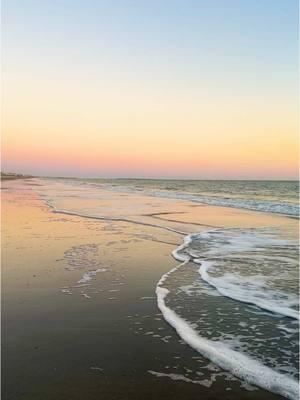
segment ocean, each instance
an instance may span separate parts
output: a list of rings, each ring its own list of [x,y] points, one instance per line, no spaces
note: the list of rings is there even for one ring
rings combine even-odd
[[[186,200],[212,205],[247,209],[257,211],[261,211],[278,213],[295,216],[299,216],[299,181],[243,181],[233,180],[229,181],[219,180],[162,180],[140,179],[118,179],[110,180],[106,179],[100,180],[95,179],[87,181],[94,184],[104,184],[111,189],[138,192],[153,196],[163,197]]]
[[[179,264],[161,277],[156,287],[157,304],[165,319],[176,331],[179,337],[196,351],[222,369],[245,381],[246,385],[258,386],[291,399],[296,399],[298,395],[299,363],[298,344],[299,322],[299,249],[297,237],[288,235],[280,227],[266,226],[256,227],[211,227],[197,232],[182,234],[182,244],[173,250],[172,254]],[[110,209],[109,196],[126,196],[124,202],[129,204],[131,196],[178,200],[192,203],[255,211],[262,215],[275,213],[286,219],[299,217],[299,187],[296,181],[204,181],[121,179],[115,180],[93,179],[46,179],[50,189],[41,189],[40,194],[51,208],[56,212],[92,218],[144,224],[143,220],[136,219],[139,210]],[[147,204],[147,216],[156,210],[150,200]],[[177,231],[161,221],[156,227]],[[222,371],[213,378],[222,379]],[[108,203],[105,211],[100,201]],[[56,187],[58,181],[65,189]],[[152,375],[163,376],[151,370]],[[107,194],[103,197],[103,189]]]

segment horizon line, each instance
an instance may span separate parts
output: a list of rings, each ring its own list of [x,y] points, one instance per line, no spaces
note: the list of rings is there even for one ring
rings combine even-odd
[[[115,180],[156,180],[158,181],[162,180],[183,181],[253,181],[274,181],[299,182],[299,178],[297,179],[269,179],[241,178],[173,178],[163,177],[159,178],[143,177],[92,177],[70,176],[51,176],[37,175],[32,177],[42,178],[57,179],[87,179],[92,180],[92,179]]]

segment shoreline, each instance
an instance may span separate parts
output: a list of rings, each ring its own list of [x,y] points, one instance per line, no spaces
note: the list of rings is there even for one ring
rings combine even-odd
[[[34,178],[34,176],[18,174],[9,174],[1,173],[1,181],[13,180],[22,179],[29,179]]]
[[[190,263],[195,263],[199,266],[199,273],[203,280],[211,285],[208,281],[204,279],[200,271],[208,261],[200,261],[190,256],[184,256],[180,255],[180,251],[185,249],[192,241],[194,234],[189,234],[184,237],[183,243],[171,252],[172,256],[181,263],[162,275],[156,286],[157,304],[165,319],[175,330],[180,338],[186,342],[193,349],[223,369],[244,380],[247,384],[267,390],[272,393],[281,395],[289,399],[294,400],[298,399],[299,395],[299,386],[298,381],[277,372],[251,357],[231,349],[221,342],[212,341],[198,335],[189,322],[186,321],[166,305],[166,299],[170,291],[163,287],[163,283],[173,273],[179,269]],[[283,316],[288,316],[297,320],[299,317],[296,311],[292,314],[284,310]],[[258,305],[259,309],[270,311],[267,306]],[[271,312],[276,314],[276,311],[272,310]],[[197,381],[196,383],[201,383],[201,381]],[[257,305],[255,302],[251,304]],[[215,228],[216,231],[220,228]]]
[[[4,235],[7,243],[3,246],[8,269],[3,270],[4,296],[5,301],[4,316],[6,328],[4,334],[4,363],[7,369],[3,382],[6,394],[10,393],[11,398],[26,399],[38,398],[41,389],[50,391],[44,398],[80,399],[80,393],[84,393],[87,400],[97,399],[100,392],[104,399],[114,398],[123,400],[126,392],[129,399],[152,398],[166,399],[175,395],[180,399],[196,397],[222,399],[227,396],[226,383],[208,383],[213,375],[206,373],[204,367],[207,363],[188,346],[184,346],[173,330],[158,314],[155,295],[155,287],[160,276],[173,268],[176,262],[170,257],[170,251],[179,245],[178,233],[168,230],[161,232],[160,227],[142,225],[137,222],[112,220],[108,221],[55,213],[43,204],[40,195],[34,195],[34,181],[30,191],[20,182],[18,188],[5,194],[17,204],[3,202],[6,216],[10,218],[11,233]],[[230,399],[276,399],[282,398],[261,390],[248,392],[240,388],[239,380],[230,384]],[[36,337],[34,345],[44,350],[34,352],[30,358],[33,367],[39,365],[41,382],[35,390],[32,386],[36,371],[28,366],[27,355],[22,362],[17,354],[23,354],[29,343],[27,337]],[[91,286],[76,288],[86,269],[92,271],[102,267],[107,269],[90,280]],[[21,390],[25,394],[12,395],[15,380],[11,371],[22,371],[26,371]],[[192,384],[195,379],[185,368],[192,371],[203,371],[205,384]],[[20,316],[15,299],[11,294],[20,292],[18,296],[25,306],[24,316]],[[15,327],[23,323],[25,315],[32,323],[22,327],[24,333],[28,331],[23,337],[15,332]],[[27,260],[31,262],[30,274],[15,267]],[[11,341],[17,344],[15,357],[9,349]],[[51,367],[61,372],[61,378],[54,372],[50,373]],[[72,295],[60,291],[67,286]],[[110,345],[112,336],[116,342],[115,349]],[[65,325],[66,331],[62,332],[59,324]],[[14,316],[15,323],[6,321]],[[39,311],[37,315],[32,312],[36,307]],[[56,352],[58,343],[61,353]],[[78,266],[78,259],[84,264]],[[75,357],[78,365],[71,360]],[[9,237],[15,237],[12,243]],[[80,337],[80,331],[86,338]],[[179,377],[186,377],[186,382]],[[75,347],[78,354],[74,354]]]

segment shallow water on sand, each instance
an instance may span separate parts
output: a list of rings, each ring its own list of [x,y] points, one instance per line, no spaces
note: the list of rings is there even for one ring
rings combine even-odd
[[[298,394],[297,380],[299,376],[298,329],[299,310],[298,289],[298,242],[277,237],[274,231],[269,229],[215,229],[189,236],[174,254],[175,258],[183,262],[180,267],[165,275],[156,287],[160,308],[166,318],[185,341],[202,354],[211,359],[218,365],[251,383],[291,398],[297,398]]]
[[[231,181],[205,180],[175,180],[127,179],[117,179],[113,180],[103,179],[79,179],[75,184],[89,187],[94,186],[120,192],[142,193],[149,196],[179,199],[205,204],[230,207],[247,209],[257,211],[280,213],[293,216],[299,216],[299,185],[298,181],[249,181],[235,180]]]
[[[35,251],[38,243],[43,246],[38,259],[42,266],[45,261],[45,249],[49,246],[48,266],[55,262],[59,268],[47,277],[51,288],[46,306],[55,304],[61,324],[67,315],[67,331],[72,333],[68,340],[64,332],[64,345],[70,341],[70,352],[65,350],[58,359],[73,369],[78,379],[87,373],[70,364],[72,348],[77,342],[76,361],[100,379],[103,398],[125,398],[104,381],[108,379],[117,387],[116,370],[120,389],[131,382],[137,388],[137,379],[144,383],[145,387],[159,385],[158,398],[167,398],[175,389],[174,396],[180,388],[183,399],[200,393],[204,399],[213,392],[217,398],[224,398],[224,392],[233,398],[246,398],[254,391],[256,398],[277,397],[255,387],[257,385],[290,398],[295,398],[295,380],[297,376],[297,323],[296,319],[298,284],[297,221],[286,217],[203,205],[185,201],[145,195],[79,184],[75,181],[35,180],[22,186],[23,193],[16,191],[12,201],[23,201],[25,190],[34,191],[46,206],[42,214],[44,219],[39,225],[33,224],[34,218],[29,216],[23,231],[34,241],[21,253],[22,249],[7,258],[7,264],[20,264],[22,260],[35,260],[29,246]],[[185,330],[177,329],[183,320],[197,340],[208,340],[212,348],[230,356],[220,361],[218,355],[194,346]],[[264,374],[265,387],[250,368],[245,372],[245,366],[239,357],[232,359],[232,355],[242,355]],[[11,252],[17,234],[13,230],[6,236]],[[86,381],[81,388],[95,390],[94,382]],[[53,331],[44,319],[50,341]],[[131,360],[130,351],[138,355],[135,360]],[[168,393],[162,394],[162,386],[168,387]],[[180,261],[183,265],[169,273]],[[139,398],[132,391],[129,398]],[[169,256],[172,250],[177,263]],[[24,245],[25,235],[17,247]],[[161,307],[157,309],[156,293]],[[167,273],[157,286],[160,276]],[[75,340],[74,331],[81,335]],[[35,318],[34,327],[41,322]],[[126,370],[130,364],[135,371]],[[59,301],[52,296],[59,293]],[[92,393],[85,398],[93,399]],[[185,239],[185,245],[178,247]]]

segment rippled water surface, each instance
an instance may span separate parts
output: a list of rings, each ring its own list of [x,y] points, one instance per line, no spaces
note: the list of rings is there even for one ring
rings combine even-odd
[[[283,215],[296,217],[298,213],[298,184],[294,182],[202,181],[105,180],[70,180],[61,182],[61,186],[53,186],[40,192],[56,212],[69,213],[85,217],[131,222],[143,225],[146,221],[136,217],[150,215],[169,214],[161,209],[160,198],[187,200],[193,202],[281,214],[277,217],[278,227],[272,226],[245,228],[230,227],[206,228],[198,233],[185,234],[167,226],[167,221],[152,219],[150,225],[170,230],[182,235],[183,244],[172,252],[180,264],[161,278],[156,287],[158,305],[166,321],[176,329],[178,336],[207,359],[246,382],[295,400],[298,394],[297,383],[299,367],[298,359],[299,285],[299,251],[297,238],[280,229],[288,222],[297,222]],[[80,282],[85,282],[101,270],[95,268],[92,275],[83,276]],[[165,372],[149,371],[157,377],[166,377]],[[250,213],[255,220],[261,213]],[[177,375],[171,374],[170,379],[179,379]],[[172,210],[177,205],[173,201]],[[183,380],[191,379],[183,375]]]
[[[88,180],[81,180],[82,184],[105,185],[105,187],[113,190],[122,191],[141,192],[152,196],[183,199],[197,202],[207,204],[241,208],[253,210],[279,213],[296,216],[299,216],[299,185],[298,181],[245,181],[191,180],[161,180],[139,179],[120,179],[108,180],[90,179]]]

